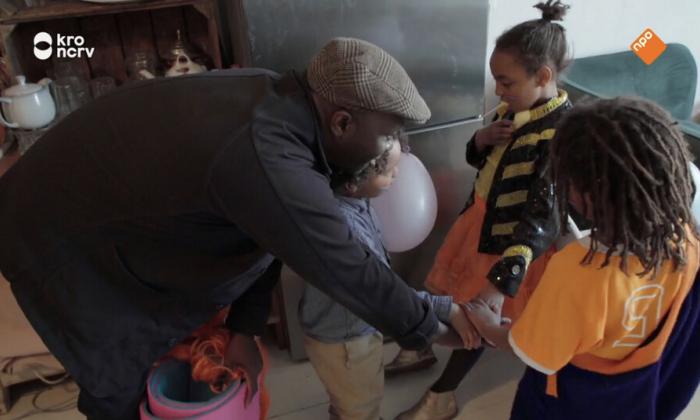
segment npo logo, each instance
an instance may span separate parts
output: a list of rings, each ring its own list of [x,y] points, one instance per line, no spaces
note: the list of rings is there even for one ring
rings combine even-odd
[[[94,53],[94,47],[85,47],[85,41],[84,37],[80,36],[56,34],[55,41],[49,33],[45,32],[40,32],[35,35],[33,42],[34,44],[34,54],[37,59],[42,60],[46,60],[52,56],[55,46],[56,58],[71,58],[84,57],[91,58]]]
[[[648,65],[652,64],[665,50],[667,46],[649,27],[642,34],[637,37],[634,42],[630,45],[630,49],[636,53],[640,59]]]

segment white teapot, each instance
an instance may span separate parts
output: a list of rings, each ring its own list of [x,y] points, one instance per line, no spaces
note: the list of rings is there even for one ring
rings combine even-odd
[[[26,77],[21,75],[16,77],[17,84],[10,87],[4,90],[0,99],[0,103],[2,103],[2,111],[0,114],[0,123],[10,128],[33,129],[39,128],[47,125],[54,120],[56,113],[56,109],[54,101],[50,93],[49,86],[51,80],[46,78],[41,80],[37,83],[26,83]]]
[[[204,57],[183,39],[179,30],[177,30],[177,37],[176,41],[165,57],[165,68],[166,66],[165,77],[171,77],[199,73],[207,71],[207,67],[204,63]]]
[[[190,74],[194,74],[206,71],[206,67],[192,60],[186,52],[181,52],[176,58],[170,68],[166,70],[165,77],[171,77]]]

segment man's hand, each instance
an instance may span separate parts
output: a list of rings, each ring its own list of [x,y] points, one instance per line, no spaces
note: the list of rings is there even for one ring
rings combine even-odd
[[[487,282],[487,284],[484,288],[479,294],[477,298],[483,301],[499,318],[499,323],[505,297],[491,282]]]
[[[232,369],[240,368],[244,371],[247,389],[245,405],[247,406],[258,391],[258,381],[263,365],[262,357],[259,350],[258,345],[253,337],[243,334],[232,333],[232,337],[229,343],[224,356],[224,364],[228,367]]]
[[[462,339],[458,333],[452,328],[446,325],[441,322],[438,322],[438,331],[433,338],[433,342],[441,345],[453,348],[463,348],[464,344]]]
[[[461,337],[464,348],[471,350],[481,347],[481,337],[478,331],[473,325],[461,307],[453,302],[450,312],[450,321],[451,325]]]
[[[492,123],[476,132],[475,141],[477,149],[481,152],[487,147],[507,144],[512,139],[513,127],[513,122],[509,120],[501,120]]]

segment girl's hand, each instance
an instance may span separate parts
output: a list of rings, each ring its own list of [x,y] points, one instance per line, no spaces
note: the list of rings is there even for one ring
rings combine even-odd
[[[478,299],[484,303],[494,312],[500,317],[505,298],[505,295],[498,290],[489,280],[485,286],[478,295]]]
[[[513,122],[509,120],[501,120],[492,123],[486,127],[481,129],[476,133],[475,140],[477,150],[482,151],[487,147],[507,144],[511,140],[513,131]]]
[[[503,318],[498,314],[485,302],[477,298],[464,305],[465,311],[468,317],[480,333],[485,344],[494,347],[505,350],[511,349],[508,339],[509,326],[511,323],[510,319]]]
[[[498,327],[501,325],[501,316],[490,308],[485,302],[479,299],[475,299],[466,304],[465,305],[465,311],[469,319],[483,336],[484,332],[489,328]]]

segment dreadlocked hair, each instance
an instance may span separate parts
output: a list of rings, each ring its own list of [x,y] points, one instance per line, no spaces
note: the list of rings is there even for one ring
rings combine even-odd
[[[393,145],[393,141],[398,141],[403,153],[408,153],[410,149],[408,137],[403,131],[398,134],[396,138],[392,139],[392,143],[388,143],[385,151],[371,162],[362,170],[353,174],[341,174],[332,178],[331,185],[333,189],[340,188],[347,186],[358,186],[370,178],[374,176],[382,174],[386,172],[389,156]]]
[[[641,98],[620,98],[593,101],[576,107],[561,120],[550,146],[550,163],[562,220],[568,220],[567,198],[571,188],[583,197],[590,197],[590,209],[584,208],[584,215],[592,215],[591,245],[582,263],[590,264],[601,243],[609,247],[601,267],[607,266],[613,253],[617,250],[621,256],[620,268],[627,274],[627,258],[631,253],[640,259],[644,270],[637,275],[643,276],[651,272],[655,276],[663,260],[673,260],[674,270],[685,263],[684,243],[687,236],[686,228],[695,226],[690,209],[693,192],[693,186],[688,167],[690,156],[683,135],[667,112],[653,103]]]

